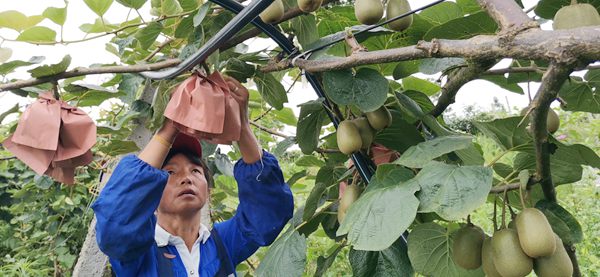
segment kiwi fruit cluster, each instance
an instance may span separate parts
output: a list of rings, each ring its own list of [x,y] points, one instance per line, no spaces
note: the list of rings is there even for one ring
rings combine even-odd
[[[554,233],[545,215],[536,208],[525,208],[515,218],[513,227],[504,228],[495,232],[492,237],[487,237],[482,229],[470,223],[457,231],[452,248],[452,258],[457,265],[466,269],[476,269],[481,266],[487,277],[522,277],[528,275],[533,269],[539,277],[567,277],[572,276],[573,266],[560,238]]]
[[[381,0],[355,0],[355,15],[359,22],[366,25],[371,25],[375,24],[381,20],[384,14],[384,7]],[[386,19],[390,19],[397,16],[412,11],[408,0],[388,0],[385,9]],[[411,15],[395,21],[388,23],[389,28],[396,31],[403,31],[411,26],[413,19],[412,13]]]
[[[600,25],[600,15],[594,6],[590,4],[586,3],[578,3],[572,5],[561,7],[557,12],[553,20],[553,29],[558,30],[565,29],[569,29],[587,26],[591,26]]]
[[[337,141],[339,150],[343,153],[348,155],[358,151],[361,149],[368,149],[373,142],[376,132],[390,126],[392,122],[392,118],[390,113],[385,106],[382,106],[373,112],[366,112],[364,117],[360,117],[355,119],[342,121],[338,126],[337,133]]]

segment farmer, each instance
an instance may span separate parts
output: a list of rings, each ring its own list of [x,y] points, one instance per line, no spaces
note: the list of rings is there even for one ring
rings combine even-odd
[[[261,150],[249,126],[248,113],[248,91],[238,82],[230,78],[225,79],[240,107],[242,127],[239,148],[243,158],[234,165],[234,176],[238,184],[239,202],[236,214],[229,220],[215,224],[212,230],[201,223],[201,209],[209,200],[209,187],[212,183],[211,174],[201,157],[201,148],[198,140],[178,132],[171,120],[167,120],[138,156],[128,155],[121,160],[93,206],[97,218],[96,233],[99,247],[109,257],[114,272],[119,276],[233,276],[236,266],[254,253],[259,247],[271,244],[293,214],[293,199],[290,189],[284,182],[281,170],[275,157],[269,153]]]

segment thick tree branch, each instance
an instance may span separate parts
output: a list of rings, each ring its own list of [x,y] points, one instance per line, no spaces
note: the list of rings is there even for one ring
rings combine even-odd
[[[467,66],[455,70],[448,75],[448,80],[441,90],[442,92],[434,108],[430,112],[430,114],[436,117],[442,114],[450,104],[454,103],[456,94],[463,85],[477,78],[485,71],[494,65],[494,60],[487,60],[489,61],[473,62]]]
[[[417,45],[399,48],[360,53],[343,58],[331,58],[315,60],[296,59],[294,66],[290,59],[259,68],[263,72],[270,72],[284,70],[295,66],[310,72],[319,72],[344,69],[362,65],[385,63],[418,59],[432,57],[459,57],[476,60],[508,58],[543,60],[548,61],[555,60],[561,62],[573,62],[575,57],[585,60],[600,60],[600,52],[600,26],[595,26],[566,30],[546,31],[534,29],[517,34],[509,45],[499,42],[499,36],[482,35],[463,40],[457,40],[435,39],[430,42],[421,41]]]
[[[255,27],[239,35],[234,37],[228,41],[222,46],[220,48],[221,51],[234,47],[240,43],[244,42],[246,40],[257,36],[261,34],[261,30]],[[294,8],[287,10],[284,14],[281,20],[273,24],[275,25],[287,21],[291,19],[302,15],[307,14],[299,9],[298,7],[294,7]],[[326,5],[330,3],[338,1],[339,0],[323,0],[322,6]]]
[[[551,102],[554,101],[560,88],[574,68],[565,64],[551,63],[547,71],[543,76],[541,85],[531,105],[531,127],[533,134],[536,153],[536,178],[540,183],[546,199],[552,201],[556,202],[556,196],[550,170],[550,152],[552,151],[550,142],[548,141],[547,120],[547,115]]]
[[[491,17],[498,23],[502,31],[507,31],[511,29],[520,30],[538,26],[538,24],[530,18],[527,15],[515,1],[509,0],[477,0],[481,7],[486,10]]]

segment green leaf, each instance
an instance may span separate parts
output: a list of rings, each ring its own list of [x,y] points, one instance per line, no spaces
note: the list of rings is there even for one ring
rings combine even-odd
[[[36,187],[40,188],[45,190],[50,188],[54,182],[53,179],[48,176],[44,175],[41,176],[36,174],[34,178],[34,180]]]
[[[28,61],[23,61],[17,60],[8,62],[1,64],[0,65],[0,75],[5,75],[11,72],[16,68],[24,66],[27,66],[40,63],[46,59],[46,57],[40,56],[34,56]]]
[[[10,114],[15,113],[19,111],[19,104],[17,103],[11,108],[1,113],[0,114],[0,123]]]
[[[110,156],[114,156],[131,153],[138,151],[139,151],[139,147],[132,141],[114,140],[110,140],[108,143],[99,147],[99,150],[106,154]]]
[[[505,77],[500,75],[489,75],[485,76],[482,76],[480,79],[485,80],[497,85],[506,90],[520,94],[524,94],[523,90],[518,84],[507,81],[509,80]]]
[[[421,188],[419,195],[420,204],[419,209],[420,213],[435,212],[445,220],[458,220],[465,217],[477,208],[484,204],[486,200],[492,185],[492,178],[493,172],[491,168],[480,166],[460,166],[436,162],[432,162],[424,166],[414,179],[414,180]]]
[[[505,178],[510,175],[513,171],[513,169],[510,165],[498,162],[495,162],[492,167],[493,169],[496,173],[497,174],[502,177]]]
[[[133,103],[137,97],[139,91],[141,91],[144,87],[144,83],[145,79],[139,75],[135,74],[127,73],[122,74],[122,79],[118,87],[119,90],[125,92],[125,96],[120,98],[124,103],[129,104]]]
[[[20,12],[13,10],[7,10],[9,11],[0,12],[0,28],[4,27],[12,29],[21,32],[21,31],[34,26],[43,20],[43,16],[32,16],[28,17]]]
[[[295,163],[296,165],[306,167],[310,167],[312,166],[317,167],[321,167],[325,165],[325,162],[324,162],[316,157],[311,155],[307,155],[300,157]]]
[[[61,8],[49,7],[41,14],[45,17],[49,19],[55,23],[62,26],[65,22],[67,14],[67,8]]]
[[[280,122],[287,125],[296,126],[297,122],[297,120],[292,109],[285,107],[283,109],[279,110],[272,111],[272,113],[275,119]]]
[[[537,7],[535,9],[535,13],[539,16],[546,19],[553,19],[555,14],[561,7],[570,5],[571,0],[542,0],[537,3]],[[578,0],[577,3],[589,3],[598,9],[600,9],[600,0]]]
[[[151,22],[145,27],[141,29],[136,32],[135,37],[139,42],[140,43],[140,47],[145,50],[149,49],[156,40],[156,39],[161,32],[162,32],[163,28],[162,24],[157,22]]]
[[[550,155],[550,164],[552,180],[555,186],[563,184],[573,183],[579,181],[582,177],[583,168],[579,164],[575,164],[570,161],[562,160],[554,155]],[[521,152],[516,155],[513,161],[514,170],[519,171],[525,169],[536,170],[536,164],[535,155],[531,153],[527,153]]]
[[[386,164],[382,164],[378,165],[376,172],[375,178],[370,181],[364,193],[374,190],[396,185],[400,182],[405,182],[409,180],[414,177],[414,173],[411,170],[395,164]]]
[[[180,4],[177,0],[161,0],[162,3],[161,8],[161,14],[166,16],[170,16],[178,14],[184,11]]]
[[[419,72],[426,74],[435,74],[453,67],[466,64],[465,59],[461,58],[455,58],[449,57],[451,58],[430,58],[422,59],[419,68]],[[449,3],[448,1],[443,3]]]
[[[39,67],[29,70],[27,71],[32,74],[30,75],[34,78],[37,78],[55,75],[66,71],[69,65],[70,65],[71,59],[70,55],[66,55],[59,63],[55,64],[47,65],[43,65]]]
[[[83,32],[90,34],[95,33],[103,33],[111,31],[119,27],[118,26],[113,24],[109,24],[107,20],[102,20],[101,18],[97,18],[94,22],[93,24],[87,23],[85,23],[79,26],[79,29]]]
[[[338,247],[337,245],[333,247],[336,247],[333,253],[326,257],[320,256],[317,259],[317,267],[315,272],[314,277],[319,277],[324,276],[328,268],[332,267],[331,266],[334,262],[338,254],[343,248],[344,247]]]
[[[277,144],[274,150],[273,151],[273,155],[274,155],[279,158],[281,158],[288,148],[296,144],[296,138],[292,136],[290,137],[288,137],[277,143]]]
[[[454,239],[453,237],[455,233],[451,235],[445,228],[435,223],[424,223],[416,226],[412,231],[408,237],[408,255],[411,263],[415,271],[425,276],[444,277],[470,277],[472,276],[483,277],[484,274],[481,268],[476,270],[466,270],[455,264],[452,258],[452,247]]]
[[[265,255],[256,271],[257,276],[262,277],[275,277],[284,276],[297,277],[302,276],[306,262],[306,250],[307,246],[305,237],[301,235],[292,228],[290,228],[270,246],[266,255]]]
[[[307,171],[306,170],[302,170],[304,171],[297,172],[292,175],[286,182],[291,188],[298,180],[299,180],[303,178],[307,175]]]
[[[316,182],[305,203],[303,215],[303,220],[306,221],[310,220],[313,215],[318,207],[322,197],[327,188],[327,184],[320,182]]]
[[[192,11],[198,8],[199,3],[202,3],[202,1],[194,0],[178,0],[184,12],[185,11]]]
[[[12,55],[12,49],[8,48],[4,48],[0,47],[0,64],[2,64],[8,60]]]
[[[524,117],[519,116],[515,117],[511,117],[485,122],[473,122],[474,126],[478,129],[485,135],[495,141],[502,149],[506,150],[530,143],[533,141],[526,131],[527,122],[523,122],[519,127],[518,125]]]
[[[584,78],[589,84],[597,89],[600,88],[600,69],[591,69],[593,70],[588,70],[586,74],[585,73]]]
[[[102,17],[110,7],[112,5],[113,1],[114,0],[84,0],[84,1],[89,8],[95,13],[99,16]]]
[[[279,111],[283,108],[283,104],[288,102],[286,91],[282,84],[271,74],[269,73],[264,74],[257,71],[254,80],[257,86],[259,92],[264,100],[270,105]]]
[[[414,272],[408,256],[408,249],[402,238],[400,238],[387,249],[380,251],[364,251],[352,249],[350,250],[348,258],[352,269],[353,276],[358,277],[399,277],[414,276]]]
[[[445,136],[441,137],[438,137],[428,141],[422,142],[417,145],[413,146],[404,152],[401,157],[393,163],[398,164],[413,168],[421,168],[428,162],[442,155],[458,150],[464,149],[472,145],[473,138],[470,136]]]
[[[119,3],[125,6],[126,7],[136,9],[136,10],[141,8],[147,1],[148,0],[115,0]]]
[[[63,96],[68,100],[71,96],[75,100],[77,106],[95,106],[99,105],[106,100],[112,98],[122,96],[125,94],[119,91],[113,91],[108,89],[101,86],[94,85],[90,84],[69,84],[63,88],[70,93]]]
[[[477,0],[458,0],[456,1],[459,7],[461,8],[464,13],[469,13],[467,14],[473,13],[477,13],[475,12],[481,11],[481,7],[478,3]]]
[[[425,34],[424,39],[429,41],[435,38],[440,39],[466,39],[478,35],[489,34],[493,34],[497,31],[498,27],[495,21],[485,12],[481,11],[467,16],[451,20],[441,25],[436,26],[432,28]]]
[[[594,91],[589,83],[573,80],[565,82],[559,91],[559,96],[567,103],[560,106],[565,110],[570,111],[578,111],[594,113],[600,113],[600,94],[597,87]],[[588,71],[585,77],[589,78],[594,75],[587,75],[591,73]],[[597,74],[596,72],[591,74]]]
[[[235,58],[229,58],[225,66],[225,74],[234,78],[240,82],[244,83],[255,74],[255,68],[254,66],[239,59]]]
[[[382,181],[381,188],[368,191],[362,194],[350,207],[345,218],[337,232],[338,236],[348,234],[347,239],[356,250],[378,251],[383,250],[391,246],[411,224],[415,217],[419,202],[415,196],[415,192],[419,190],[419,186],[414,182],[410,181],[404,182],[395,179],[405,175],[395,175]]]
[[[416,77],[410,76],[403,79],[402,80],[402,85],[404,90],[412,90],[421,92],[427,95],[427,96],[431,96],[439,92],[441,88],[440,87],[440,86],[431,82]]]
[[[174,87],[171,84],[165,81],[161,81],[158,86],[152,102],[152,116],[148,123],[149,129],[152,130],[156,130],[160,128],[163,124],[164,120],[164,112],[168,103],[170,99],[171,93],[171,89]]]
[[[560,205],[554,202],[546,200],[541,200],[536,203],[535,207],[542,211],[547,218],[553,230],[562,240],[566,244],[575,244],[583,241],[583,234],[581,226],[575,217]]]
[[[308,49],[307,46],[319,39],[319,35],[317,31],[316,19],[314,15],[310,14],[306,14],[298,17],[293,18],[291,21],[291,27],[299,42],[303,49]]]
[[[40,43],[55,42],[56,35],[55,31],[47,27],[39,26],[35,26],[25,30],[18,36],[16,40],[21,41],[32,43]]]
[[[385,146],[386,148],[398,151],[402,153],[403,152],[410,147],[424,140],[420,132],[416,129],[415,125],[409,123],[404,120],[399,112],[395,110],[390,110],[392,117],[392,125],[384,129],[377,134],[374,141]]]
[[[325,90],[332,101],[339,105],[355,105],[364,112],[373,111],[382,106],[385,102],[387,96],[388,86],[388,82],[386,78],[381,75],[378,71],[368,68],[361,68],[354,75],[351,69],[335,71],[328,71],[323,73],[323,84]]]
[[[419,14],[420,16],[434,25],[440,25],[449,21],[455,19],[463,17],[463,12],[461,8],[455,3],[451,2],[443,2],[432,7],[431,7],[424,10]]]
[[[402,61],[398,63],[394,69],[393,74],[393,78],[396,80],[404,78],[409,76],[412,74],[419,72],[419,68],[420,62],[419,60],[414,60],[410,61]]]
[[[200,26],[207,14],[209,10],[210,6],[210,2],[205,2],[200,8],[196,14],[193,18],[193,27],[197,27]]]
[[[186,38],[194,31],[193,22],[193,16],[189,16],[183,17],[177,26],[174,33],[175,38]]]
[[[318,99],[307,102],[300,105],[300,112],[297,126],[296,139],[301,150],[305,154],[309,154],[313,152],[318,145],[320,132],[323,122],[327,115],[322,105],[323,99]]]

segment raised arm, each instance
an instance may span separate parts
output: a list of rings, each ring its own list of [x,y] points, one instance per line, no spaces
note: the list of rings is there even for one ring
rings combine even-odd
[[[249,124],[248,111],[248,106],[249,92],[243,85],[233,78],[227,76],[223,78],[228,84],[234,98],[238,103],[240,107],[241,131],[240,140],[238,144],[244,162],[250,164],[260,160],[262,153],[260,146],[258,144],[257,140],[252,131]]]

